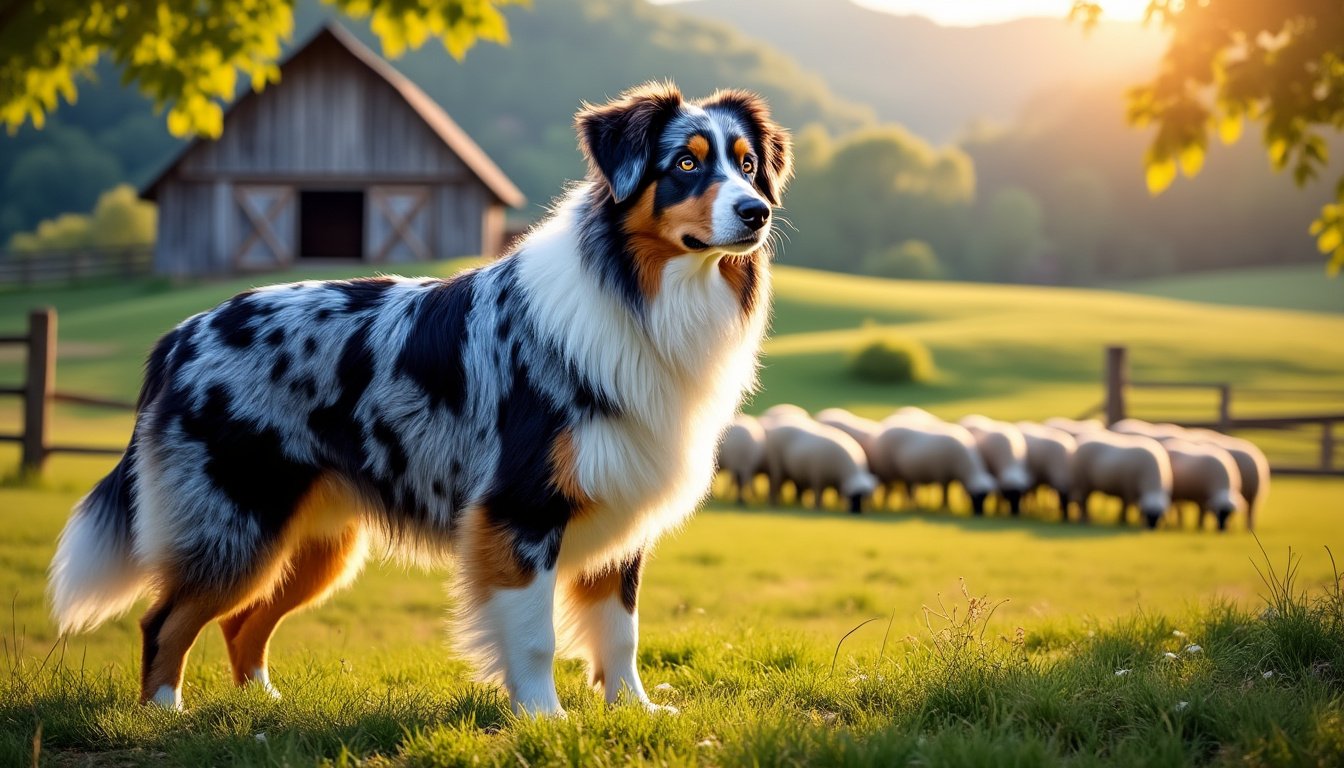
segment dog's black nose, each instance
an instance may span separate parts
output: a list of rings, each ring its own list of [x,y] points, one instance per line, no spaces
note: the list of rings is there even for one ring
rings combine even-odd
[[[770,215],[770,207],[761,200],[753,198],[746,198],[735,205],[734,210],[745,225],[754,231],[761,229],[767,221]]]

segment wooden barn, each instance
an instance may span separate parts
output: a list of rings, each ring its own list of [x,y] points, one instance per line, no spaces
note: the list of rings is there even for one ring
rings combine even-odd
[[[281,64],[281,80],[259,93],[250,91],[228,107],[219,140],[195,139],[140,194],[158,203],[155,272],[176,276],[216,275],[277,269],[305,263],[364,262],[394,264],[499,252],[504,236],[505,208],[522,206],[525,198],[491,159],[418,87],[340,26],[330,22]]]

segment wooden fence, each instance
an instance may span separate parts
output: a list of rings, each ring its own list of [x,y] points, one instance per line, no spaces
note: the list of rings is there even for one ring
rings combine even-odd
[[[0,252],[0,286],[18,286],[29,287],[41,284],[73,284],[95,279],[126,278],[148,275],[152,272],[154,247],[151,243],[112,248],[92,248],[27,252]]]
[[[98,406],[124,410],[134,410],[134,404],[105,398],[61,392],[55,389],[55,373],[57,342],[57,314],[54,309],[46,308],[30,312],[28,333],[20,335],[0,336],[0,345],[19,345],[26,349],[25,374],[22,386],[0,387],[0,395],[21,397],[23,405],[22,431],[17,434],[0,434],[0,440],[21,443],[21,470],[26,473],[40,472],[47,457],[53,453],[121,455],[123,448],[53,444],[48,441],[52,404],[57,403]]]
[[[1127,346],[1106,347],[1104,373],[1105,401],[1084,416],[1102,414],[1108,425],[1133,415],[1130,408],[1130,390],[1202,390],[1216,395],[1216,411],[1212,418],[1166,417],[1142,417],[1149,421],[1174,423],[1191,428],[1206,428],[1228,433],[1240,430],[1291,430],[1319,426],[1316,463],[1310,465],[1271,461],[1273,471],[1280,474],[1329,476],[1344,476],[1344,465],[1335,462],[1336,429],[1344,420],[1344,408],[1323,407],[1318,410],[1268,415],[1234,415],[1234,402],[1253,392],[1262,399],[1276,400],[1281,403],[1292,403],[1293,409],[1302,408],[1303,401],[1328,398],[1336,402],[1344,400],[1344,391],[1297,389],[1263,389],[1235,388],[1228,382],[1206,381],[1134,380],[1130,377]]]

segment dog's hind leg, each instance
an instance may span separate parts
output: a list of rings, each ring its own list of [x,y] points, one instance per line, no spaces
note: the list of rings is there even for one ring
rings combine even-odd
[[[182,705],[181,686],[187,655],[203,627],[232,608],[238,601],[236,593],[223,593],[212,590],[197,590],[172,587],[165,590],[140,622],[143,637],[142,674],[140,699],[142,703],[151,702],[170,709],[180,709]]]
[[[229,654],[235,683],[239,685],[254,681],[277,699],[279,694],[270,681],[268,663],[269,642],[281,621],[290,613],[320,601],[353,579],[362,564],[366,550],[366,541],[361,528],[352,526],[334,538],[314,538],[299,542],[292,551],[282,572],[281,580],[270,593],[220,621]]]

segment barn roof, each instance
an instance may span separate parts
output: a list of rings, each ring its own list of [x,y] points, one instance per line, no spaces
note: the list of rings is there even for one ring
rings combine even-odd
[[[438,104],[414,83],[364,44],[337,22],[328,20],[314,35],[288,55],[281,64],[282,79],[285,66],[320,41],[331,39],[375,75],[392,87],[450,151],[460,158],[476,177],[503,203],[516,208],[525,205],[526,199],[522,193],[489,157],[446,113]],[[140,190],[140,197],[149,200],[156,199],[159,185],[170,176],[184,159],[207,139],[198,136],[179,150],[172,160],[147,184]],[[256,96],[256,92],[249,91],[227,107],[224,117],[226,128],[229,115],[239,104]]]

